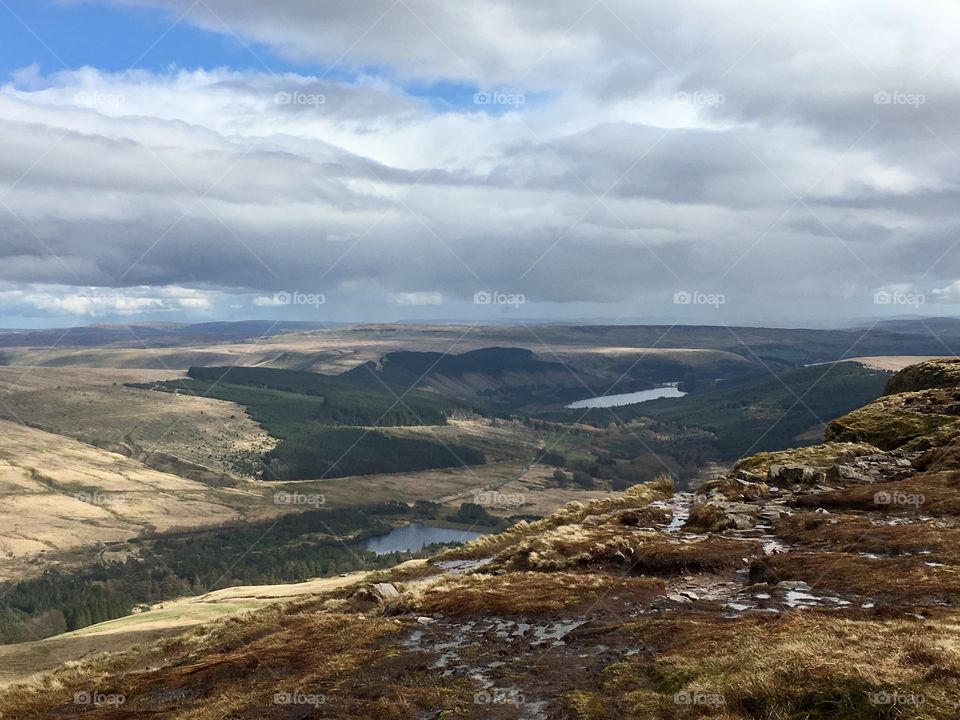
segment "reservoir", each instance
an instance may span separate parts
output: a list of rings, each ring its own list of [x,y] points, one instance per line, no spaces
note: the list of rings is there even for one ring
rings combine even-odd
[[[465,543],[487,533],[476,532],[418,524],[414,523],[404,527],[395,528],[387,534],[369,538],[363,541],[362,548],[379,554],[384,554],[396,551],[404,551],[415,552],[432,543]]]
[[[684,397],[686,393],[678,389],[675,383],[663,387],[629,393],[602,396],[581,400],[565,406],[570,409],[593,408],[608,408],[636,404],[660,398],[675,398]]]

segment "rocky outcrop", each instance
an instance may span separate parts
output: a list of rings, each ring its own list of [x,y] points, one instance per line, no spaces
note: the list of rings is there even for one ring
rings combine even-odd
[[[928,389],[948,387],[955,388],[960,386],[960,358],[945,358],[925,362],[910,366],[900,371],[893,376],[888,383],[885,390],[885,395],[891,395]]]

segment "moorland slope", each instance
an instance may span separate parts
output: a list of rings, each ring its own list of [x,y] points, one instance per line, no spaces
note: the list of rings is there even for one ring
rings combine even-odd
[[[956,550],[960,536],[960,387],[948,373],[921,366],[894,376],[887,396],[830,424],[825,444],[744,458],[733,470],[690,493],[675,493],[666,478],[584,504],[574,503],[538,522],[523,522],[420,564],[389,570],[354,584],[208,625],[163,642],[87,659],[32,683],[8,688],[0,697],[2,717],[169,718],[577,718],[581,719],[710,717],[732,719],[895,718],[957,718],[960,671],[960,558]]]

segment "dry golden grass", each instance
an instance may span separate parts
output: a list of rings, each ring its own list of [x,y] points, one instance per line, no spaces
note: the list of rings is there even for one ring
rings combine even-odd
[[[719,621],[712,615],[655,620],[624,628],[646,652],[607,668],[602,688],[584,697],[571,694],[567,703],[577,717],[591,720],[612,719],[681,718],[701,715],[740,720],[763,718],[782,720],[806,718],[810,720],[884,718],[943,720],[956,718],[956,679],[960,677],[960,628],[956,616],[928,623],[914,620],[873,621],[845,619],[824,614],[806,613],[767,618],[754,615],[731,621]],[[923,697],[923,704],[882,704],[883,696]],[[687,702],[697,696],[702,703]]]
[[[223,475],[252,479],[251,470],[256,466],[255,459],[276,444],[241,408],[233,403],[181,394],[165,393],[124,387],[122,383],[135,380],[139,374],[161,376],[155,371],[111,371],[69,368],[38,368],[44,384],[27,391],[10,392],[0,407],[0,419],[17,422],[142,460],[155,467],[164,461],[173,468],[179,460]],[[106,382],[104,372],[118,374],[116,382]],[[56,388],[44,387],[61,375]]]
[[[939,359],[938,356],[900,355],[902,356],[870,356],[851,358],[844,362],[855,362],[860,364],[867,368],[880,370],[897,372],[913,365]]]
[[[68,368],[3,365],[0,369],[0,396],[17,393],[71,389],[75,390],[112,387],[117,384],[140,382],[158,382],[182,377],[182,372],[167,370],[128,370],[109,368]]]
[[[169,529],[177,527],[213,525],[235,519],[238,513],[223,498],[233,497],[237,505],[247,502],[241,493],[225,489],[215,492],[203,484],[146,468],[136,461],[79,442],[0,420],[0,576],[14,577],[30,569],[28,559],[96,546],[100,542],[125,540],[148,528]]]
[[[673,494],[672,482],[669,478],[661,477],[651,482],[633,486],[620,495],[603,497],[584,504],[578,501],[571,502],[550,516],[535,522],[521,521],[502,533],[482,537],[440,555],[438,559],[474,559],[490,557],[512,547],[525,538],[535,538],[550,530],[569,526],[570,530],[566,531],[575,533],[587,516],[600,516],[631,510],[646,509],[652,501],[669,498]]]
[[[525,538],[496,555],[490,567],[551,572],[581,568],[628,570],[635,573],[671,574],[696,571],[715,571],[725,568],[743,566],[743,560],[759,552],[761,546],[756,542],[717,537],[691,541],[671,538],[660,532],[649,530],[632,530],[615,521],[593,526],[566,525]]]

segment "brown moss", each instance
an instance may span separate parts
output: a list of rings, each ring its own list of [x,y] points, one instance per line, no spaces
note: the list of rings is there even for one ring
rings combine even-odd
[[[728,568],[742,567],[745,560],[761,551],[760,543],[723,538],[708,538],[700,541],[690,542],[654,542],[643,544],[635,551],[630,567],[636,572],[646,572],[660,574],[673,574],[685,572],[713,572]]]
[[[899,515],[960,516],[960,475],[950,472],[920,474],[900,481],[851,486],[843,489],[797,497],[792,504],[797,507],[866,511],[881,514],[895,513]],[[886,504],[882,501],[890,498],[901,498],[912,502],[890,503]]]
[[[922,555],[877,559],[839,552],[795,552],[772,556],[756,562],[751,566],[751,579],[758,581],[775,582],[788,580],[805,582],[816,589],[880,598],[887,602],[910,603],[926,600],[954,599],[960,592],[960,566],[929,567],[926,563],[930,557]]]
[[[876,525],[867,517],[852,515],[801,513],[782,520],[776,524],[775,533],[784,541],[813,548],[840,548],[846,552],[862,552],[886,555],[896,555],[922,551],[949,552],[960,545],[960,529],[940,527],[933,523],[926,522],[892,525]]]
[[[15,687],[0,695],[0,711],[19,720],[46,718],[60,714],[73,715],[82,709],[84,717],[105,719],[149,716],[161,718],[188,717],[197,720],[219,720],[226,717],[245,718],[277,718],[290,709],[273,703],[273,693],[279,691],[326,694],[331,702],[341,678],[355,672],[383,653],[374,646],[378,640],[400,630],[402,625],[386,620],[353,615],[303,613],[288,617],[280,623],[274,614],[270,626],[237,618],[224,624],[233,631],[219,635],[218,644],[188,653],[153,671],[134,670],[123,674],[98,672],[89,667],[83,672],[67,670],[57,674],[44,687]],[[125,696],[122,707],[77,706],[74,702],[75,693],[95,692]]]
[[[411,611],[460,616],[491,615],[549,615],[597,601],[600,597],[616,593],[621,601],[626,598],[639,603],[644,603],[665,592],[665,583],[656,579],[626,578],[592,574],[519,572],[495,576],[478,574],[459,577],[426,590],[421,597],[409,601]]]

